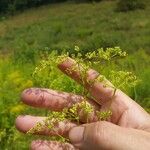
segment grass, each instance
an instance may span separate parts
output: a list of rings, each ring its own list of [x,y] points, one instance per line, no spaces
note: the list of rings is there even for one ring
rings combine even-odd
[[[70,51],[76,45],[87,51],[101,47],[111,47],[117,45],[131,53],[131,52],[135,52],[140,49],[143,49],[149,52],[150,43],[150,39],[149,35],[150,31],[150,22],[147,18],[150,10],[149,4],[145,10],[139,10],[133,11],[126,13],[120,13],[115,10],[116,5],[116,1],[103,1],[105,2],[90,4],[91,3],[85,4],[75,4],[71,3],[59,4],[50,5],[41,7],[37,9],[30,10],[23,13],[0,22],[0,49],[4,51],[11,50],[22,49],[21,45],[17,43],[26,44],[29,48],[38,50],[39,49],[43,49],[43,47],[48,47],[51,49],[66,49]]]
[[[15,150],[22,149],[27,149],[30,142],[33,137],[28,137],[17,132],[14,127],[14,121],[17,115],[22,114],[44,114],[41,111],[27,107],[20,102],[20,94],[23,89],[34,86],[36,85],[31,77],[31,73],[32,73],[36,64],[38,63],[42,53],[46,51],[50,52],[53,50],[58,50],[59,54],[64,49],[72,53],[75,45],[79,46],[83,53],[102,47],[110,47],[119,46],[128,52],[130,56],[125,59],[118,62],[121,68],[124,70],[134,71],[135,73],[141,81],[139,85],[128,94],[139,103],[147,110],[150,111],[150,99],[149,95],[150,91],[150,67],[150,49],[150,21],[147,17],[150,11],[150,5],[147,4],[146,10],[139,10],[122,13],[115,11],[116,7],[116,1],[103,1],[99,3],[81,3],[83,4],[66,3],[43,6],[36,9],[31,9],[12,17],[1,19],[0,24],[0,107],[1,111],[0,116],[0,149],[8,150],[15,149]],[[74,89],[74,83],[69,80],[68,78],[63,81],[61,78],[58,80],[54,79],[55,74],[50,78],[54,82],[49,86],[57,89],[69,91]],[[62,83],[67,86],[61,86]],[[10,144],[14,145],[10,148]]]

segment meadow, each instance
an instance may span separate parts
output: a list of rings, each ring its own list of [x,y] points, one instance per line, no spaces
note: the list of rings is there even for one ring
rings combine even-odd
[[[31,108],[21,103],[20,98],[21,91],[30,87],[37,86],[51,88],[70,92],[73,91],[77,93],[81,90],[74,82],[62,74],[57,69],[53,69],[52,75],[42,74],[40,79],[44,80],[49,82],[43,83],[39,82],[32,77],[35,66],[39,64],[39,61],[49,53],[53,58],[53,51],[57,51],[58,55],[64,52],[75,53],[74,48],[75,44],[79,46],[83,55],[89,52],[97,49],[103,47],[103,48],[119,46],[129,54],[125,59],[121,59],[117,63],[120,69],[134,72],[137,77],[140,81],[138,85],[127,92],[131,97],[141,105],[149,112],[150,112],[150,56],[150,21],[148,17],[150,10],[150,5],[147,4],[146,9],[124,12],[118,12],[116,9],[116,1],[103,1],[98,3],[85,3],[77,4],[72,2],[68,2],[59,4],[53,4],[37,8],[33,8],[9,17],[3,16],[0,17],[0,150],[10,150],[27,149],[32,139],[37,137],[22,134],[16,131],[14,124],[17,115],[22,114],[44,115],[46,111]],[[112,68],[115,66],[107,66],[106,73]]]

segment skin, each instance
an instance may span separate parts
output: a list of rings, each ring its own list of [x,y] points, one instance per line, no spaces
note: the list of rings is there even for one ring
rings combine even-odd
[[[90,150],[92,149],[97,150],[146,150],[150,149],[150,115],[139,105],[124,93],[118,89],[113,97],[114,90],[110,87],[104,87],[104,83],[96,81],[91,86],[85,82],[83,86],[88,89],[92,96],[92,98],[87,98],[89,103],[89,104],[93,106],[95,110],[104,110],[111,109],[113,115],[106,121],[97,121],[97,117],[95,113],[91,114],[89,117],[89,121],[87,124],[87,117],[86,119],[81,110],[78,111],[80,118],[81,125],[77,125],[75,122],[71,122],[67,121],[58,123],[53,130],[50,131],[44,128],[43,131],[36,134],[42,134],[50,136],[53,135],[60,134],[63,136],[70,138],[71,144],[67,143],[63,143],[48,141],[44,141],[38,140],[32,142],[31,147],[32,150],[73,150],[77,149]],[[60,92],[48,89],[31,88],[26,90],[22,94],[22,101],[26,104],[35,107],[42,108],[46,108],[50,110],[59,111],[66,107],[70,107],[74,104],[82,101],[83,97],[79,95],[75,95],[71,93]],[[42,121],[46,117],[41,117],[31,116],[18,116],[16,120],[16,126],[19,131],[26,133],[30,129],[38,122]],[[68,75],[73,79],[80,83],[81,83],[81,78],[80,74],[77,70],[70,73],[67,72],[66,69],[70,68],[74,65],[75,61],[69,58],[57,66],[63,72]],[[87,81],[92,80],[98,77],[99,73],[94,70],[90,69],[87,73]]]

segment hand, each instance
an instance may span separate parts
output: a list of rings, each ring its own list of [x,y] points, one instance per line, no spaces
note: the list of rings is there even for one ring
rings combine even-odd
[[[89,103],[94,107],[94,109],[104,110],[108,108],[112,110],[112,115],[108,121],[97,121],[95,114],[92,114],[89,119],[91,123],[83,124],[78,127],[76,123],[70,122],[61,122],[56,126],[54,131],[50,131],[46,129],[37,134],[52,135],[59,134],[69,137],[73,146],[71,144],[65,143],[42,141],[33,141],[31,145],[31,149],[36,150],[57,150],[62,149],[71,150],[75,149],[92,150],[146,150],[150,149],[150,115],[141,107],[135,102],[120,90],[117,90],[113,97],[114,89],[110,87],[104,87],[104,83],[96,81],[90,86],[87,82],[83,85],[87,88],[93,97],[88,99]],[[65,107],[69,107],[83,100],[82,96],[69,93],[61,92],[45,89],[32,88],[25,90],[22,94],[22,101],[26,104],[36,107],[42,108],[46,108],[52,110],[61,111]],[[19,116],[16,120],[16,127],[21,131],[26,133],[29,130],[38,122],[42,121],[46,117],[24,116]],[[75,80],[80,83],[81,78],[79,72],[75,71],[69,73],[65,70],[72,67],[74,63],[73,59],[68,59],[62,63],[58,66],[64,73],[68,75]],[[87,74],[87,80],[92,80],[96,78],[99,74],[94,70],[90,69]],[[86,123],[87,118],[82,114],[82,110],[79,111],[80,120],[82,123]]]

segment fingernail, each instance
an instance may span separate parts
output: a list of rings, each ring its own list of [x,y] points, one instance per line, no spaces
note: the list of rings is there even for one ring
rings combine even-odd
[[[83,139],[84,129],[84,127],[75,127],[70,131],[69,136],[69,137],[72,143],[75,144],[81,143]]]

